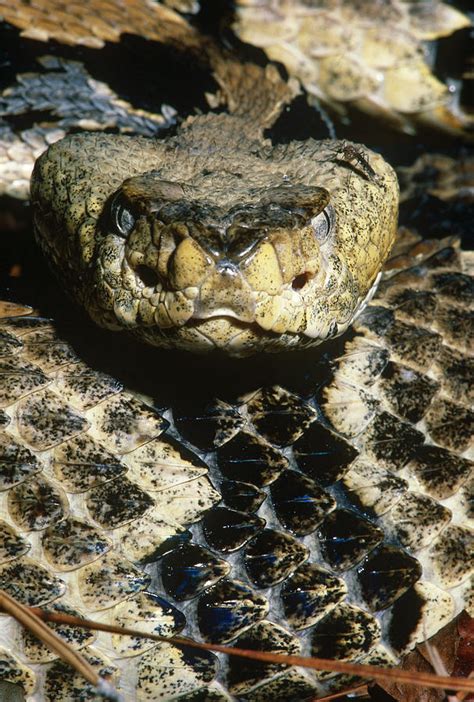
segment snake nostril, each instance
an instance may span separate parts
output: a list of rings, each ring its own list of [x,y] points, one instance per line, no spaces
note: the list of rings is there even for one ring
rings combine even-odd
[[[292,288],[295,290],[299,290],[303,288],[305,286],[309,279],[309,274],[307,273],[302,273],[294,278],[292,282]]]
[[[139,265],[135,270],[137,275],[145,286],[146,287],[154,287],[158,284],[159,280],[158,274],[151,268],[146,265]]]

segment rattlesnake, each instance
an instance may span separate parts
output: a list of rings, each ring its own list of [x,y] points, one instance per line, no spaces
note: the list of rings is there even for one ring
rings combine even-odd
[[[432,635],[470,602],[472,534],[469,529],[472,342],[470,255],[460,250],[456,237],[427,242],[408,230],[401,231],[377,289],[374,285],[395,233],[397,185],[392,170],[376,153],[346,141],[298,142],[273,146],[261,134],[294,91],[273,70],[225,58],[204,42],[232,113],[192,117],[166,142],[102,134],[72,136],[52,147],[35,168],[32,193],[37,237],[67,289],[99,323],[114,330],[118,325],[155,344],[187,350],[216,345],[238,355],[325,340],[320,350],[250,360],[197,359],[189,355],[139,347],[133,340],[96,331],[69,311],[59,324],[26,308],[3,306],[1,383],[2,543],[1,587],[25,603],[75,611],[93,618],[172,635],[177,632],[242,646],[392,664],[416,643]],[[247,664],[154,642],[62,629],[62,634],[104,672],[110,671],[127,700],[307,700],[351,682],[336,676]],[[92,693],[82,680],[5,616],[0,635],[2,680],[20,684],[30,700],[87,699]],[[259,80],[258,100],[243,99],[242,88]],[[180,35],[202,44],[178,17]],[[218,321],[200,321],[215,302]],[[136,121],[150,129],[150,117],[142,111]],[[327,341],[352,323],[348,335]],[[125,367],[138,357],[140,368]]]

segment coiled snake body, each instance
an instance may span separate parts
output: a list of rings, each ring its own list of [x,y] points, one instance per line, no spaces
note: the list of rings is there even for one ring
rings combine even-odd
[[[104,371],[107,363],[81,360],[79,335],[59,331],[51,319],[5,305],[0,323],[0,463],[1,467],[0,586],[22,602],[170,636],[179,632],[207,640],[272,651],[313,653],[322,657],[393,664],[417,643],[432,635],[472,601],[471,464],[469,458],[472,430],[472,293],[471,260],[454,237],[428,243],[405,229],[395,242],[398,195],[396,176],[380,155],[347,141],[306,141],[274,146],[262,137],[263,127],[276,117],[264,100],[254,110],[189,118],[175,136],[162,141],[100,133],[72,135],[50,147],[35,165],[31,190],[36,236],[61,282],[98,324],[168,349],[207,351],[217,348],[235,356],[314,345],[354,328],[325,351],[256,362],[257,375],[235,383],[219,372],[219,361],[179,356],[174,402],[160,394],[170,358],[149,349],[155,379],[142,398]],[[141,639],[58,627],[58,632],[115,682],[128,701],[310,700],[351,683],[340,676],[233,660]],[[22,686],[28,700],[55,702],[93,697],[83,680],[10,619],[0,621],[0,679]],[[260,70],[263,94],[267,80],[279,89],[273,72]],[[257,371],[271,365],[271,383],[264,384]],[[138,347],[117,334],[125,353]],[[105,336],[105,358],[117,342]],[[203,368],[219,377],[198,378]]]

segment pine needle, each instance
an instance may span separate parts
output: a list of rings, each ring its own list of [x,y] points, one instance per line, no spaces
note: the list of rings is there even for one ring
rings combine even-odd
[[[357,693],[357,696],[359,696],[358,692],[359,693],[367,695],[368,691],[367,685],[358,685],[357,687],[347,688],[323,697],[314,698],[311,702],[331,702],[334,700],[340,699],[349,695],[353,695]]]
[[[24,605],[13,598],[4,591],[0,589],[0,606],[3,611],[11,616],[40,640],[46,646],[72,667],[99,691],[103,696],[115,702],[121,702],[122,698],[109,681],[101,677],[85,658],[68,644],[43,622],[43,616],[38,616],[38,610]]]
[[[180,647],[187,647],[221,653],[267,663],[300,667],[317,670],[321,670],[358,676],[370,680],[392,681],[424,687],[470,692],[474,692],[474,680],[460,677],[441,676],[420,671],[411,671],[394,668],[382,668],[377,666],[339,661],[335,660],[273,653],[214,644],[198,642],[184,637],[166,637],[137,630],[85,619],[61,613],[50,613],[38,608],[32,608],[32,612],[43,620],[122,635],[148,639],[160,642],[164,642]]]

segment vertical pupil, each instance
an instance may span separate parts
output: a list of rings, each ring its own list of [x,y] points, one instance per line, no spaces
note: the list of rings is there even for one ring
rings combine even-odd
[[[331,223],[330,218],[326,210],[322,210],[312,221],[312,225],[314,230],[315,235],[320,239],[324,239],[328,234],[331,228]]]
[[[116,222],[116,226],[118,230],[121,234],[126,235],[130,233],[133,228],[135,223],[135,219],[133,215],[128,208],[120,204],[116,208],[115,212]]]

